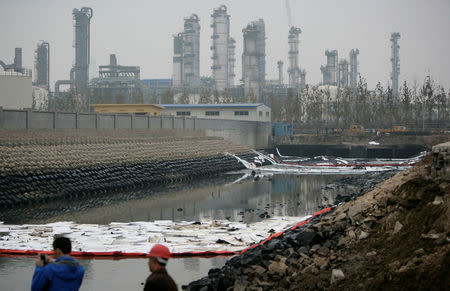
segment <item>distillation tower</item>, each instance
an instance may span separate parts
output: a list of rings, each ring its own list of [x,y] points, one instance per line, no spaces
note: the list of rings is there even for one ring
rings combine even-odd
[[[76,9],[73,10],[73,18],[75,22],[75,55],[74,78],[74,86],[77,93],[87,97],[88,93],[89,75],[90,51],[90,21],[92,17],[93,13],[92,8],[84,7],[80,10]]]
[[[333,50],[331,51],[327,50],[326,49],[325,54],[327,58],[327,63],[325,67],[321,65],[321,71],[323,75],[323,84],[326,85],[337,85],[338,73],[337,69],[338,63],[338,55],[337,50]]]
[[[47,91],[50,91],[50,47],[49,43],[44,41],[40,41],[37,45],[35,52],[35,79],[34,83],[36,87],[37,86],[47,89]]]
[[[300,89],[304,89],[306,86],[306,70],[302,69],[304,70],[300,70],[299,75],[300,73]]]
[[[10,65],[5,64],[4,62],[0,60],[0,65],[5,71],[9,71],[11,70],[15,72],[22,73],[26,72],[22,65],[22,48],[15,48],[15,53],[14,60],[13,64],[8,64]]]
[[[233,37],[232,39],[230,36],[228,44],[228,85],[229,87],[233,87],[234,85],[235,71],[235,60],[236,62],[235,54],[235,50],[236,46],[235,45],[236,42]]]
[[[178,35],[174,35],[173,40],[173,66],[172,81],[172,85],[177,88],[181,87],[183,83],[183,70],[182,72],[183,66],[183,34],[181,33],[176,34]]]
[[[283,64],[284,66],[283,60],[282,62],[281,60],[277,62],[278,74],[278,83],[280,86],[283,85]]]
[[[400,66],[399,48],[400,48],[398,41],[400,38],[400,33],[396,32],[395,32],[391,34],[391,38],[390,41],[392,42],[391,47],[391,55],[392,71],[391,75],[392,87],[392,93],[393,97],[397,97],[398,95],[399,82]]]
[[[197,14],[193,14],[189,17],[184,19],[183,46],[183,59],[182,66],[183,82],[184,86],[191,88],[196,88],[200,87],[200,29],[199,18]]]
[[[212,41],[212,47],[211,45],[213,65],[211,66],[212,71],[212,77],[214,81],[214,86],[216,91],[222,91],[229,87],[229,52],[230,30],[230,15],[227,14],[227,8],[224,4],[215,9],[212,15],[212,22],[211,26],[213,29],[213,33],[211,37]]]
[[[82,96],[88,96],[89,73],[90,53],[90,21],[93,15],[93,10],[89,7],[84,7],[80,9],[73,9],[72,13],[74,22],[74,33],[75,63],[70,72],[70,80],[59,80],[55,82],[55,93],[58,93],[61,85],[70,85],[70,88],[75,90],[76,93]]]
[[[252,22],[243,29],[243,44],[244,46],[242,58],[242,78],[244,85],[244,95],[248,98],[254,95],[256,100],[260,100],[263,87],[265,83],[265,25],[263,19],[258,19],[260,20]]]
[[[349,54],[349,58],[350,62],[349,64],[350,68],[349,77],[349,82],[350,88],[355,88],[357,87],[358,67],[358,60],[357,60],[359,53],[359,49],[352,49]]]
[[[339,82],[338,86],[347,88],[349,85],[349,64],[347,60],[343,59],[340,61],[339,62]]]
[[[298,48],[299,44],[299,34],[301,33],[301,29],[294,26],[290,28],[288,39],[289,47],[289,51],[288,55],[289,63],[288,73],[289,77],[289,88],[297,88],[299,84],[300,70],[298,63],[299,63],[298,58],[299,52]]]

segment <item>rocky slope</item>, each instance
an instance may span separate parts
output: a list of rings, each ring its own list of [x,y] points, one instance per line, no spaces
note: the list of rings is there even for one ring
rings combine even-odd
[[[449,285],[449,206],[450,184],[447,179],[430,177],[430,157],[427,158],[409,170],[399,173],[383,182],[367,193],[337,206],[332,212],[316,218],[304,227],[287,231],[281,236],[229,260],[223,268],[210,270],[209,276],[183,287],[188,290],[376,290],[446,290]]]

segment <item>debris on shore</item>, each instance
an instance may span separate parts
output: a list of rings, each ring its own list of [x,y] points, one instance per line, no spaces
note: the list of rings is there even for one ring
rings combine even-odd
[[[318,217],[302,228],[287,232],[266,244],[250,250],[229,260],[223,268],[210,270],[208,276],[184,286],[185,290],[374,290],[382,289],[397,290],[444,290],[448,288],[450,260],[449,246],[449,212],[450,184],[447,178],[430,177],[431,158],[429,156],[415,166],[388,179],[365,194],[338,206],[332,213]]]

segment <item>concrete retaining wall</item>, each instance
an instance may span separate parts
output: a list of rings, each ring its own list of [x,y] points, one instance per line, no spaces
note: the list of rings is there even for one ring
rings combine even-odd
[[[271,123],[267,122],[228,120],[206,119],[192,118],[169,116],[145,116],[130,114],[109,114],[87,113],[61,112],[51,112],[24,110],[7,110],[0,107],[0,129],[150,129],[154,130],[163,129],[201,130],[208,136],[222,137],[237,144],[258,149],[265,149],[270,147]]]

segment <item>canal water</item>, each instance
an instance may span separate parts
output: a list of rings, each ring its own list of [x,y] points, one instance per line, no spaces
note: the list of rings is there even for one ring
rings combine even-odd
[[[96,197],[75,198],[68,201],[47,203],[43,205],[2,211],[0,218],[5,224],[37,224],[61,221],[73,221],[79,223],[107,224],[113,222],[149,221],[162,220],[185,221],[195,221],[221,219],[250,223],[262,220],[260,215],[265,212],[271,216],[286,216],[303,217],[317,211],[321,205],[333,203],[334,193],[323,189],[326,185],[344,177],[343,175],[290,175],[282,174],[255,178],[245,171],[223,175],[219,177],[192,182],[188,185],[161,186],[128,193],[118,193]],[[105,259],[81,260],[86,272],[81,290],[142,290],[142,284],[149,273],[146,259],[132,259],[110,260]],[[0,257],[0,290],[29,290],[34,268],[35,258],[18,258]],[[194,258],[171,259],[168,265],[168,269],[181,289],[181,286],[206,275],[209,269],[222,267],[228,258],[224,257]]]

